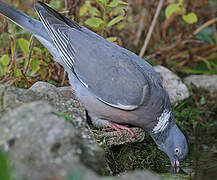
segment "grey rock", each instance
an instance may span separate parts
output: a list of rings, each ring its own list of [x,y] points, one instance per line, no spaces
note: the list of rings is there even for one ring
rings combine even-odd
[[[28,90],[20,89],[0,84],[0,110],[1,114],[0,119],[0,145],[4,151],[8,154],[13,168],[14,176],[18,179],[44,179],[51,176],[54,174],[58,174],[61,178],[68,168],[80,162],[84,163],[88,167],[98,172],[101,168],[105,168],[104,153],[93,137],[93,133],[89,129],[87,125],[85,111],[82,105],[78,102],[74,100],[65,99],[58,93],[54,94],[53,91],[51,98],[49,93],[35,92]],[[64,118],[66,114],[70,115],[71,123]]]
[[[72,179],[87,180],[160,180],[161,178],[153,173],[147,170],[136,170],[131,172],[127,172],[121,175],[117,176],[109,177],[110,176],[101,177],[95,173],[91,171],[87,168],[81,164],[76,165],[78,166],[74,166],[69,169],[71,169],[70,173],[66,176],[68,179]]]
[[[12,87],[5,85],[1,85],[0,83],[0,96],[2,100],[0,103],[1,103],[0,110],[1,111],[12,109],[18,107],[24,103],[27,103],[35,101],[44,101],[55,107],[58,112],[64,113],[68,113],[75,117],[76,121],[75,123],[82,126],[87,126],[86,119],[86,113],[84,108],[82,104],[77,101],[73,99],[64,98],[62,94],[58,91],[56,87],[52,85],[47,85],[43,84],[46,86],[45,90],[46,91],[36,91],[33,87],[33,90],[30,89],[28,90],[17,88]],[[51,90],[47,90],[46,88],[51,86]],[[43,87],[40,88],[43,89]]]
[[[184,80],[184,81],[187,85],[191,85],[192,84],[198,88],[202,88],[208,90],[212,96],[217,96],[217,75],[193,75],[186,77]]]
[[[63,87],[58,87],[58,89],[63,95],[64,96],[68,98],[76,99],[75,98],[75,96],[73,91],[71,87],[72,86],[67,86]]]
[[[43,93],[43,94],[45,93],[52,97],[52,96],[56,98],[60,97],[62,95],[60,91],[59,91],[57,87],[49,83],[41,81],[39,81],[37,82],[30,87],[29,89],[35,92]]]
[[[159,177],[147,171],[138,170],[127,173],[118,177],[101,177],[93,171],[98,171],[105,167],[104,154],[102,150],[95,141],[92,133],[87,125],[85,111],[80,103],[72,99],[65,98],[58,91],[55,86],[40,82],[34,86],[29,90],[20,89],[0,84],[0,144],[1,150],[8,155],[12,168],[12,172],[13,178],[18,180],[25,179],[37,180],[52,179],[67,179],[79,178],[79,180],[116,180],[129,179],[142,180],[157,179]],[[135,135],[134,139],[128,132],[123,131],[123,137],[115,132],[103,132],[106,134],[97,134],[101,140],[105,139],[110,145],[113,140],[115,144],[124,144],[120,142],[130,142],[134,140],[142,141],[145,134],[143,130],[138,128],[133,128]],[[71,113],[71,117],[66,120],[65,115]]]
[[[38,101],[38,102],[27,103],[19,107],[4,114],[0,121],[1,125],[0,130],[0,144],[3,145],[3,150],[8,153],[13,167],[14,177],[16,179],[26,178],[27,179],[43,179],[52,175],[52,171],[56,172],[61,169],[65,169],[65,165],[70,162],[78,162],[79,154],[82,150],[79,144],[81,140],[78,135],[78,132],[74,129],[72,125],[63,118],[54,114],[55,110],[49,105],[43,102]]]
[[[133,180],[131,179],[136,180],[158,180],[162,179],[158,176],[149,171],[145,170],[136,170],[132,172],[129,172],[117,178],[116,180]]]
[[[189,97],[189,91],[185,84],[184,84],[180,78],[168,69],[162,66],[159,65],[154,67],[155,71],[158,72],[163,82],[163,86],[167,91],[169,95],[171,102],[171,103],[175,103],[185,99]]]

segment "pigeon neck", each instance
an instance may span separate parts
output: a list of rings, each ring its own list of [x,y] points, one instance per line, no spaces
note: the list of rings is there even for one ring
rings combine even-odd
[[[159,132],[155,133],[151,132],[150,134],[153,139],[156,143],[158,145],[163,144],[166,139],[166,138],[169,134],[170,129],[174,126],[176,126],[176,124],[173,117],[172,118],[173,114],[171,111],[171,117],[169,121],[168,120],[168,124],[167,127],[163,130]]]
[[[172,112],[170,110],[164,109],[160,116],[157,118],[157,124],[153,127],[152,132],[154,134],[160,133],[161,132],[165,130],[168,126],[170,121],[170,116],[171,118]]]

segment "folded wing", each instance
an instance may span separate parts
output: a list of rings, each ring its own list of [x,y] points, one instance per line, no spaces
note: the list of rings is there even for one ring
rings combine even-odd
[[[133,110],[137,108],[149,98],[150,90],[148,81],[143,69],[136,63],[132,59],[130,55],[121,50],[119,46],[115,45],[92,33],[88,33],[85,29],[76,23],[68,19],[46,5],[42,3],[39,4],[35,8],[39,16],[49,35],[53,41],[61,56],[63,61],[71,71],[70,73],[74,73],[81,83],[101,101],[111,106],[126,110]]]

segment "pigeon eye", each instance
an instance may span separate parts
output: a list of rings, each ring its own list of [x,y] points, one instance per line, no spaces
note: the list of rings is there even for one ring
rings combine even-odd
[[[179,153],[179,151],[180,151],[178,147],[175,148],[175,153]]]

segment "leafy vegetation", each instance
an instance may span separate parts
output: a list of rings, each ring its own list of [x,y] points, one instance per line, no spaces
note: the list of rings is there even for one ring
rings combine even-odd
[[[153,39],[150,43],[148,50],[149,54],[147,60],[153,64],[161,64],[168,67],[182,76],[189,74],[217,74],[217,47],[217,34],[215,26],[210,25],[200,30],[201,25],[207,22],[197,18],[200,15],[207,18],[208,22],[211,17],[203,9],[209,8],[215,13],[217,5],[211,0],[205,2],[201,0],[195,2],[191,2],[187,0],[176,0],[178,1],[166,5],[164,10],[166,18],[162,15],[158,21],[163,23],[161,27],[156,27],[153,33]],[[155,11],[150,10],[152,3],[146,4],[145,2],[138,0],[133,3],[122,0],[93,0],[79,1],[74,7],[70,6],[72,0],[67,0],[68,4],[61,0],[49,0],[48,3],[62,13],[66,14],[69,18],[78,20],[80,24],[90,28],[108,40],[126,47],[136,52],[140,49],[143,39],[142,31],[146,32],[149,26],[148,22]],[[37,81],[41,80],[50,82],[56,85],[67,85],[68,81],[65,77],[63,68],[54,62],[48,51],[35,39],[26,32],[15,25],[7,22],[5,18],[1,15],[0,20],[2,25],[0,29],[1,34],[0,45],[0,83],[7,82],[18,87],[27,88]],[[33,10],[30,2],[26,1],[25,4],[30,9],[24,9],[24,11],[34,17],[37,17]],[[145,25],[145,29],[139,29],[140,24],[139,19],[133,21],[133,19],[143,17],[145,11],[145,16],[144,21]],[[13,5],[21,9],[24,7],[15,1]],[[183,24],[179,19],[180,15],[188,24]],[[194,7],[202,7],[199,11]],[[176,14],[179,16],[172,16]],[[141,31],[138,38],[139,31]]]
[[[152,65],[164,65],[182,77],[191,74],[217,74],[217,47],[216,14],[217,4],[215,0],[199,0],[195,1],[185,0],[177,0],[170,4],[164,3],[163,8],[155,26],[147,51],[146,58]],[[150,25],[154,16],[158,1],[128,0],[82,0],[78,1],[68,0],[46,0],[51,6],[68,17],[91,29],[108,40],[127,48],[138,54],[141,48]],[[8,23],[4,17],[0,15],[0,83],[9,83],[12,85],[23,88],[28,88],[37,81],[41,80],[49,82],[58,86],[70,85],[65,77],[63,68],[57,63],[53,61],[52,57],[47,50],[38,41],[23,30],[12,23]],[[217,137],[215,133],[217,108],[216,103],[217,99],[210,98],[202,89],[200,93],[192,90],[190,98],[174,106],[174,111],[177,123],[184,132],[189,137],[192,152],[185,162],[192,164],[195,157],[194,152],[199,149],[209,148],[213,147],[204,138],[216,138],[211,142],[216,142]],[[149,168],[160,171],[164,171],[164,167],[170,163],[166,156],[158,150],[151,138],[147,135],[145,142],[125,146],[111,147],[104,146],[106,153],[108,163],[115,174],[127,170],[138,168]],[[33,9],[33,1],[22,1],[22,5],[17,1],[7,1],[9,3],[33,17],[38,18]],[[195,137],[199,137],[201,144],[194,147]],[[72,118],[63,114],[57,114],[69,120]]]
[[[184,21],[189,24],[192,24],[197,22],[197,18],[196,14],[192,12],[187,14],[186,13],[186,8],[184,6],[184,0],[180,0],[176,3],[172,3],[168,5],[165,11],[166,18],[170,18],[173,13],[180,15],[181,15]]]
[[[97,2],[98,8],[93,4],[91,0],[87,0],[84,5],[81,6],[79,14],[82,19],[85,15],[86,17],[85,24],[97,31],[100,34],[105,37],[114,26],[116,25],[115,29],[116,28],[120,30],[121,29],[125,26],[126,22],[125,14],[127,6],[128,3],[125,2],[121,0],[115,0],[111,1],[105,0],[95,0],[96,4]],[[107,37],[107,40],[111,40],[110,41],[114,42],[118,39],[115,37]]]

